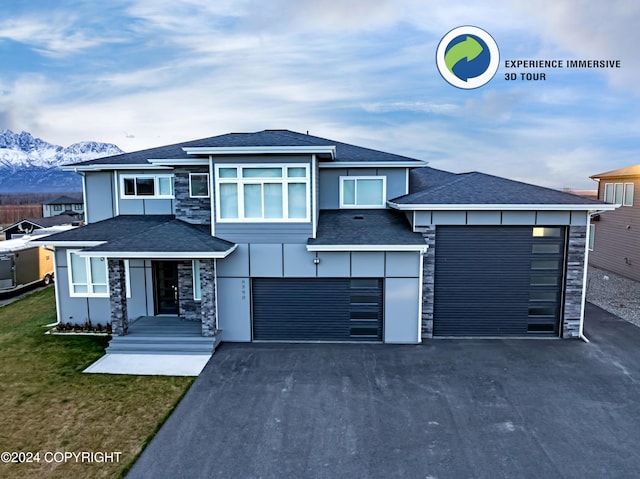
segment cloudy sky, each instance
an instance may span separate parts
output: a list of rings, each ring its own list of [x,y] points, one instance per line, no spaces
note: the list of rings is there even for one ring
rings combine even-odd
[[[128,151],[231,132],[285,128],[423,159],[432,166],[458,172],[477,170],[552,187],[594,188],[589,175],[640,162],[640,57],[635,50],[640,43],[640,3],[635,0],[488,0],[481,2],[450,0],[115,0],[104,2],[75,0],[34,0],[4,4],[0,26],[0,129],[24,130],[63,147],[81,139],[111,142]],[[444,81],[435,67],[435,52],[439,41],[452,27],[475,24],[491,33],[500,48],[501,65],[491,83],[475,90],[458,90]],[[506,59],[588,59],[621,60],[620,70],[526,70],[546,73],[546,81],[505,81]]]

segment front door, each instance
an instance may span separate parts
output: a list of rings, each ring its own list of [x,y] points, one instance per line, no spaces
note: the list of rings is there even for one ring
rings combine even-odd
[[[177,315],[179,311],[178,308],[178,262],[159,261],[153,263],[155,302],[155,315],[166,314]]]

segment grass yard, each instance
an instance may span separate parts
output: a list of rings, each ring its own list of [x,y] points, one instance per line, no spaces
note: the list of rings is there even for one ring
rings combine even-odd
[[[40,453],[40,462],[15,464],[0,462],[0,478],[88,478],[121,477],[126,471],[193,382],[193,378],[177,377],[127,376],[83,374],[83,370],[103,354],[108,339],[100,337],[66,337],[45,335],[44,325],[55,322],[55,304],[53,288],[47,288],[0,309],[0,452]],[[88,462],[64,461],[58,452],[121,452],[119,462]]]

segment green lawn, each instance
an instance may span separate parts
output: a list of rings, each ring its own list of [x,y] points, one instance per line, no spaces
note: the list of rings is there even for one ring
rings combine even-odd
[[[78,478],[119,477],[123,475],[192,383],[194,378],[174,377],[128,376],[82,374],[83,370],[103,354],[108,339],[100,337],[66,337],[46,335],[44,325],[55,322],[55,304],[53,288],[47,288],[0,309],[0,452],[40,452],[40,462],[15,464],[0,462],[0,478]],[[121,452],[120,462],[88,462],[64,461],[58,452]]]

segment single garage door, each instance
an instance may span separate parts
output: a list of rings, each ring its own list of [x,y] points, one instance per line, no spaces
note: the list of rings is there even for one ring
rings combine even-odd
[[[348,341],[381,341],[382,337],[383,304],[382,279],[317,278],[283,279],[259,278],[252,280],[252,299],[253,339],[260,341],[328,341],[333,342]]]
[[[559,324],[564,265],[565,229],[561,227],[438,226],[436,230],[436,255],[434,297],[434,336],[558,336]]]

